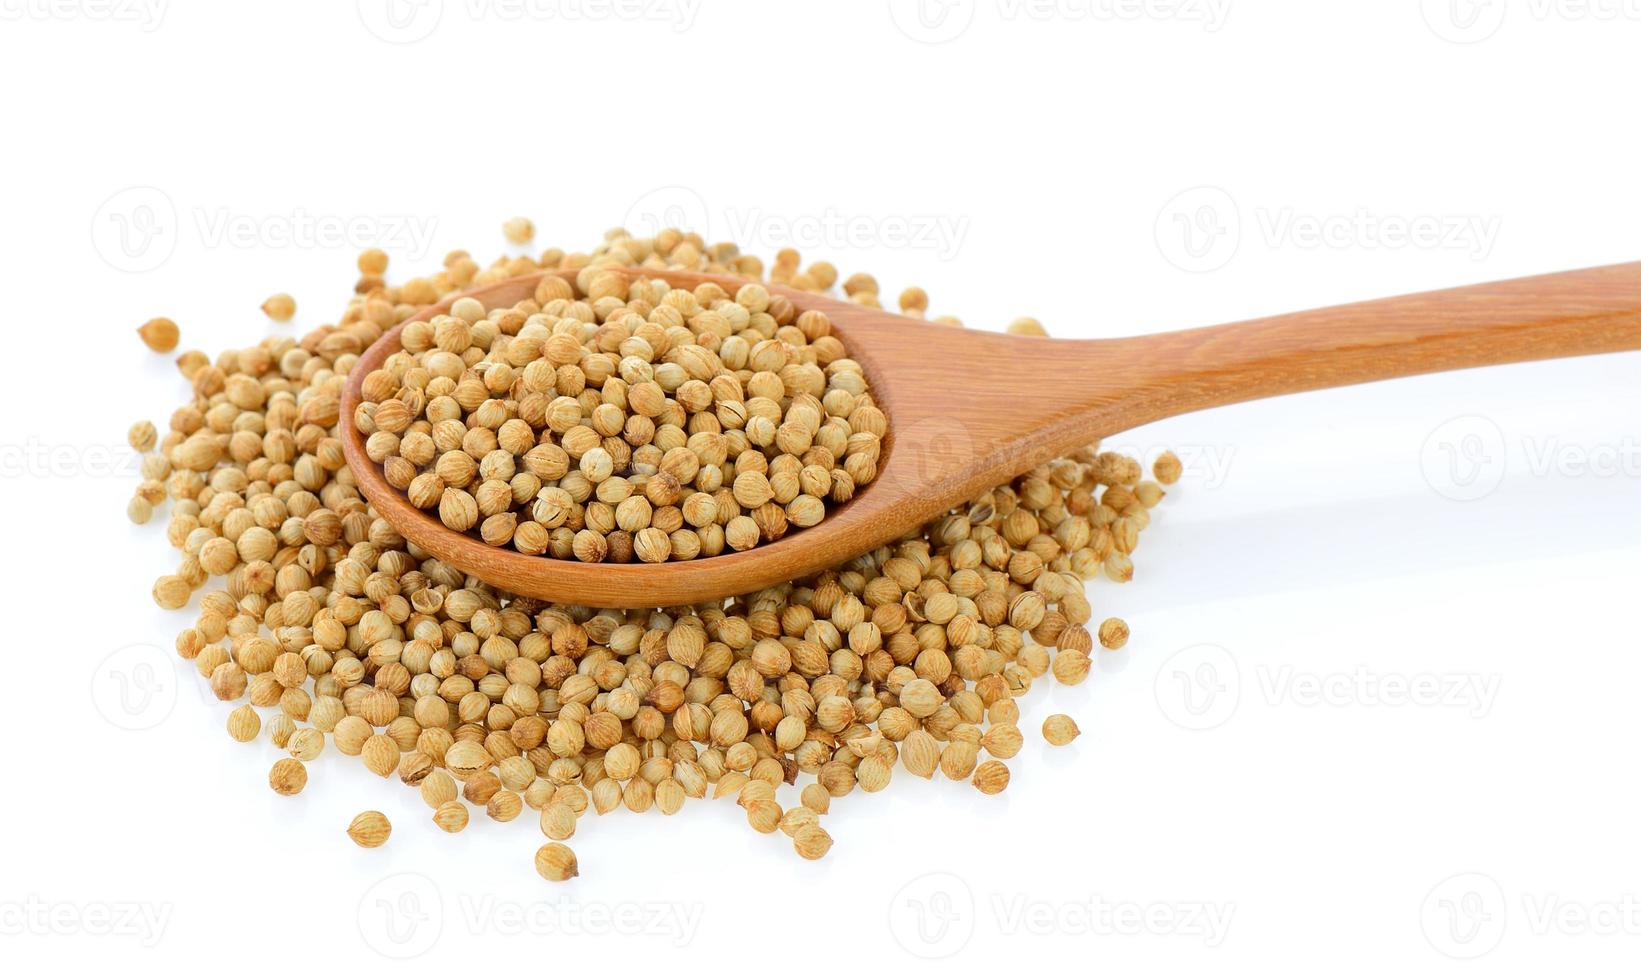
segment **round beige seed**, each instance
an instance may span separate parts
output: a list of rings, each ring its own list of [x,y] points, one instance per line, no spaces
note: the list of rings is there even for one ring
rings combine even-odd
[[[286,293],[275,293],[261,304],[262,311],[271,319],[278,322],[287,322],[294,316],[296,305],[294,298]]]
[[[800,828],[793,837],[794,850],[799,856],[807,860],[817,860],[825,856],[834,842],[828,832],[816,824]]]
[[[579,872],[576,856],[570,848],[560,843],[548,843],[539,848],[535,855],[535,866],[537,873],[546,880],[556,882],[565,881],[578,876]]]
[[[259,733],[261,726],[260,717],[254,708],[248,704],[239,706],[229,713],[227,721],[227,730],[232,738],[242,743],[253,741]]]
[[[1002,792],[1008,785],[1010,774],[1007,765],[997,760],[987,760],[976,768],[971,783],[984,794],[992,795]]]
[[[387,817],[379,811],[369,810],[360,813],[352,820],[347,830],[348,836],[362,848],[376,848],[386,842],[391,832],[391,825]]]
[[[269,785],[279,795],[292,796],[301,792],[307,781],[307,771],[302,762],[291,758],[284,758],[274,763],[269,776]]]
[[[152,422],[143,420],[133,424],[128,431],[128,442],[131,448],[139,452],[148,452],[153,449],[157,441],[158,436],[156,428]]]
[[[541,812],[540,825],[543,833],[551,839],[559,841],[566,840],[573,836],[576,828],[576,813],[567,804],[556,802],[545,807]]]
[[[1153,474],[1160,483],[1170,485],[1178,481],[1182,474],[1182,463],[1178,456],[1170,451],[1164,451],[1154,461],[1152,465]]]
[[[469,820],[469,814],[465,805],[455,799],[440,804],[434,811],[432,817],[434,824],[447,833],[457,833],[465,829]]]
[[[504,222],[502,228],[504,236],[510,243],[517,245],[523,245],[528,243],[534,238],[535,230],[533,223],[530,219],[523,217],[511,217]]]
[[[179,331],[177,324],[168,318],[159,317],[148,320],[138,330],[138,334],[145,345],[155,352],[164,353],[171,351],[178,345]]]
[[[1042,730],[1045,740],[1055,746],[1063,746],[1068,744],[1080,734],[1080,730],[1072,718],[1064,714],[1053,714],[1044,719]]]

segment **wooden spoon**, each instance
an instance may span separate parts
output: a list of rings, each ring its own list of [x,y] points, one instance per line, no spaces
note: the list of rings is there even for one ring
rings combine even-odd
[[[877,479],[816,526],[744,552],[661,564],[590,564],[525,555],[447,528],[433,515],[413,507],[365,454],[363,437],[353,424],[364,377],[400,347],[397,326],[363,353],[344,388],[340,426],[347,462],[367,501],[411,542],[471,575],[514,594],[599,607],[665,607],[745,594],[841,564],[1046,461],[1141,424],[1191,411],[1275,395],[1467,367],[1641,348],[1641,268],[1638,262],[1397,297],[1199,329],[1112,340],[1055,340],[951,328],[778,286],[767,287],[803,310],[822,310],[865,373],[890,426]],[[466,292],[493,309],[531,297],[544,271]],[[743,280],[693,272],[631,269],[627,272],[689,289],[711,281],[734,293]],[[423,320],[448,311],[454,297],[414,315]]]

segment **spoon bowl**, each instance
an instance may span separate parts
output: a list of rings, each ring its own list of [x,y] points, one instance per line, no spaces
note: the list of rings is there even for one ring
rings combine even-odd
[[[365,437],[354,423],[364,378],[401,347],[397,325],[362,354],[345,384],[339,428],[348,465],[365,499],[409,541],[464,572],[513,594],[598,607],[667,607],[742,595],[833,567],[904,535],[948,510],[1036,466],[1137,425],[1196,410],[1269,396],[1466,367],[1641,348],[1641,263],[1630,263],[1397,297],[1198,329],[1111,340],[1055,340],[953,328],[776,285],[765,286],[803,311],[825,312],[851,357],[862,365],[874,398],[890,420],[876,478],[817,525],[751,549],[687,561],[593,564],[528,555],[447,528],[433,515],[414,507],[365,453]],[[468,296],[493,309],[528,299],[549,270],[483,286],[419,311],[409,320],[427,320]],[[689,289],[711,282],[733,293],[747,280],[708,273],[632,268],[625,273]]]

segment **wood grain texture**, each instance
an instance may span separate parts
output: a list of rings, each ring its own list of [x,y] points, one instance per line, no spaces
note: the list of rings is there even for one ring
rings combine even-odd
[[[349,466],[366,499],[408,539],[465,572],[513,593],[599,607],[671,606],[748,593],[834,566],[901,536],[941,513],[1043,462],[1138,425],[1195,410],[1276,395],[1459,368],[1641,348],[1641,262],[1377,300],[1206,328],[1114,340],[1050,340],[944,327],[774,285],[800,310],[822,310],[865,373],[890,422],[878,479],[818,525],[748,551],[686,562],[593,565],[520,554],[445,528],[435,516],[412,507],[365,455],[363,437],[352,424],[363,378],[400,346],[396,327],[362,355],[344,390],[341,430]],[[529,297],[545,272],[468,292],[493,309]],[[630,274],[661,278],[685,289],[714,281],[733,292],[742,280],[699,273],[634,269]],[[416,320],[447,311],[453,299],[417,313]]]

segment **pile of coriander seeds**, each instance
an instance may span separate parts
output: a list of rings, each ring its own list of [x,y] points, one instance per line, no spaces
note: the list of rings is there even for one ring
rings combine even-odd
[[[221,700],[242,703],[228,715],[228,734],[243,743],[266,737],[283,753],[268,775],[273,791],[293,796],[307,785],[308,763],[329,752],[358,758],[372,775],[416,787],[436,827],[459,833],[477,810],[489,821],[537,820],[544,838],[534,866],[548,880],[567,880],[580,870],[567,842],[584,816],[623,808],[672,814],[704,798],[732,797],[755,832],[785,834],[800,857],[821,858],[833,844],[822,820],[841,797],[884,790],[896,775],[969,781],[979,793],[1000,793],[1024,741],[1015,701],[1046,675],[1071,685],[1087,678],[1096,642],[1113,650],[1127,641],[1128,626],[1114,617],[1093,626],[1085,579],[1129,580],[1133,550],[1180,462],[1165,452],[1145,479],[1139,460],[1093,448],[1047,464],[958,508],[914,534],[812,578],[689,608],[614,610],[555,604],[504,594],[419,551],[373,512],[357,490],[336,436],[342,386],[358,355],[394,323],[454,292],[547,268],[565,281],[591,282],[605,266],[697,269],[826,293],[840,286],[835,268],[783,250],[771,264],[677,230],[642,239],[615,229],[592,251],[503,258],[483,268],[464,251],[450,254],[435,274],[388,283],[386,255],[372,249],[361,256],[354,292],[339,320],[299,338],[281,335],[212,358],[189,349],[176,360],[192,391],[162,433],[146,422],[131,427],[131,444],[146,453],[129,516],[140,524],[161,512],[181,561],[152,587],[161,608],[199,610],[175,644]],[[387,815],[374,809],[337,824],[361,847],[383,846],[392,831]],[[847,429],[870,399],[862,380],[850,406],[831,389],[807,393]],[[779,311],[739,335],[753,351],[763,342],[785,343],[796,318]],[[529,316],[500,320],[482,353],[510,351]],[[860,273],[840,283],[848,300],[878,306],[877,281]],[[1058,714],[1044,722],[1044,741],[1064,746],[1079,734],[1074,720]],[[926,316],[927,295],[913,287],[899,296],[907,315]],[[705,290],[692,301],[708,313],[730,298]],[[757,370],[722,365],[744,388]],[[1021,319],[1010,332],[1042,334],[1036,321]],[[455,397],[465,427],[476,410]],[[507,223],[511,241],[529,224]]]

